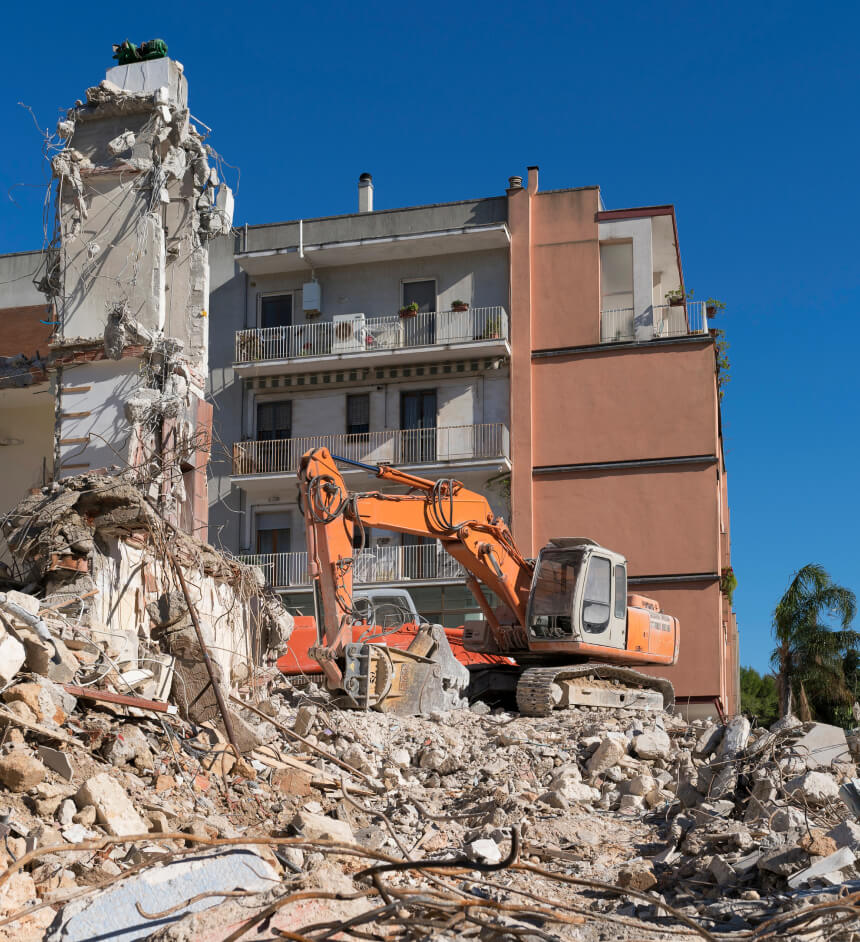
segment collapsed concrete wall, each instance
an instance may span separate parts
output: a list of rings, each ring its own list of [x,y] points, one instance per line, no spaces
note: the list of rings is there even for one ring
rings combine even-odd
[[[292,620],[273,591],[264,588],[259,572],[230,558],[165,522],[130,476],[82,475],[48,487],[24,499],[4,520],[6,587],[37,595],[42,609],[51,611],[54,651],[46,649],[52,663],[43,665],[47,678],[67,684],[80,669],[68,652],[86,647],[104,650],[116,691],[165,700],[169,695],[193,722],[219,721],[214,696],[173,559],[182,570],[203,637],[222,687],[233,689],[253,682],[256,671],[280,655],[292,629]]]
[[[64,145],[52,159],[56,199],[55,229],[40,287],[56,308],[58,324],[52,351],[56,377],[55,479],[102,469],[149,466],[148,493],[170,521],[205,537],[209,501],[205,500],[205,466],[208,459],[211,410],[204,398],[208,367],[209,239],[231,231],[232,195],[208,160],[213,153],[190,118],[186,77],[178,61],[160,59],[111,68],[104,81],[88,90],[57,126]],[[198,479],[189,487],[189,471]]]

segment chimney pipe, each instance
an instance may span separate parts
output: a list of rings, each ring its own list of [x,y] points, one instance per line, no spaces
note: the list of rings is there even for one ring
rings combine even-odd
[[[364,172],[360,175],[359,182],[359,213],[373,212],[373,189],[372,174]]]

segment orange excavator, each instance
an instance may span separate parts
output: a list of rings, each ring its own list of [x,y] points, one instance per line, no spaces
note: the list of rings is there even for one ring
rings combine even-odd
[[[514,682],[519,710],[526,715],[547,715],[553,708],[584,704],[611,707],[669,708],[675,699],[671,682],[635,671],[634,665],[674,665],[678,656],[679,624],[653,600],[627,592],[626,558],[585,538],[552,539],[534,559],[524,557],[503,520],[494,515],[486,498],[453,479],[428,480],[387,465],[377,466],[335,456],[323,447],[304,454],[298,471],[300,503],[306,525],[309,571],[314,589],[317,641],[307,653],[320,665],[330,690],[342,691],[353,706],[412,713],[455,704],[468,682],[468,673],[454,654],[441,626],[416,625],[407,631],[408,645],[404,645],[401,625],[397,647],[385,644],[384,632],[369,637],[365,615],[353,603],[353,560],[369,527],[435,539],[468,573],[466,581],[484,617],[463,630],[463,649],[483,655],[487,663],[470,666],[490,672],[503,684]],[[407,488],[404,493],[369,492],[350,494],[337,462],[360,467],[384,481]]]

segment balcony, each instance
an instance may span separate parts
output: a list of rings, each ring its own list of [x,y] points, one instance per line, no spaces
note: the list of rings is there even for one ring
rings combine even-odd
[[[376,546],[355,555],[353,569],[354,582],[356,586],[416,582],[451,582],[465,578],[465,570],[438,545],[422,544],[418,545]],[[241,562],[260,568],[269,584],[276,588],[297,588],[310,586],[311,582],[307,570],[307,552],[293,552],[291,553],[248,555],[238,557]]]
[[[302,455],[313,448],[327,447],[333,454],[371,464],[389,463],[399,466],[432,465],[468,465],[508,458],[510,454],[509,431],[501,422],[473,425],[403,430],[391,429],[361,434],[323,435],[277,440],[234,443],[232,472],[235,477],[295,473]]]
[[[687,302],[680,305],[654,305],[651,309],[653,313],[653,324],[635,324],[634,308],[601,311],[601,343],[640,341],[697,335],[708,335],[705,302]]]
[[[244,376],[264,375],[289,364],[291,372],[307,372],[322,369],[369,366],[391,363],[394,356],[399,363],[440,361],[457,355],[478,356],[495,356],[509,353],[509,318],[504,306],[492,306],[459,311],[444,311],[418,314],[404,319],[397,315],[368,318],[364,314],[338,315],[334,321],[311,322],[285,327],[243,330],[236,333],[234,370]]]

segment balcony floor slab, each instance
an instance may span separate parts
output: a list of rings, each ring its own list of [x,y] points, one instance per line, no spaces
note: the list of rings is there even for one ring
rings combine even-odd
[[[369,351],[358,351],[336,354],[285,358],[234,363],[232,369],[243,378],[285,373],[300,374],[315,372],[347,370],[409,364],[430,363],[466,357],[485,358],[511,355],[509,342],[504,338],[465,342]]]

